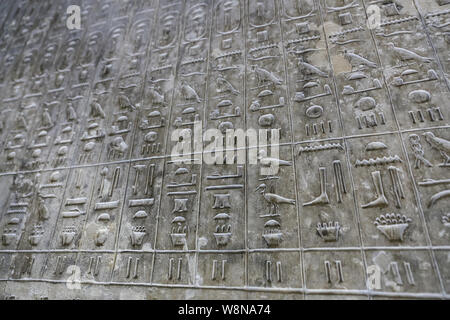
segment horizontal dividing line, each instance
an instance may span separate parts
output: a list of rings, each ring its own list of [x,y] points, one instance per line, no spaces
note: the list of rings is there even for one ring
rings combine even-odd
[[[412,132],[425,131],[429,130],[444,129],[449,129],[450,127],[450,126],[436,126],[434,127],[416,128],[401,130],[400,129],[400,133],[407,133]]]
[[[118,249],[117,243],[114,250],[95,250],[73,249],[28,250],[0,250],[0,254],[4,253],[11,254],[31,253],[44,254],[70,253],[79,254],[109,254],[114,255],[127,253],[146,254],[189,254],[193,253],[206,254],[231,254],[254,253],[268,253],[291,252],[295,253],[304,252],[326,252],[355,251],[387,250],[395,251],[402,250],[406,251],[421,250],[450,250],[450,246],[435,246],[431,245],[425,246],[369,246],[365,247],[362,242],[360,247],[315,247],[307,248],[303,247],[299,248],[266,248],[223,250],[168,250],[160,249],[144,250]],[[246,286],[241,287],[223,286],[207,286],[195,284],[189,285],[146,283],[121,282],[113,281],[107,282],[85,281],[80,281],[81,284],[101,285],[110,286],[124,286],[131,287],[136,286],[162,288],[210,289],[215,290],[223,290],[253,292],[262,292],[285,293],[316,295],[322,294],[327,295],[347,295],[379,297],[420,298],[450,298],[447,294],[429,293],[390,292],[367,290],[311,289],[306,288],[305,279],[302,280],[303,284],[302,288],[270,288]],[[390,131],[352,135],[314,140],[305,140],[294,142],[295,138],[294,130],[288,130],[293,137],[292,142],[281,143],[277,146],[284,147],[306,144],[323,143],[330,141],[337,141],[381,136],[396,135],[406,133],[450,128],[450,126],[437,126],[435,127],[419,128]],[[97,168],[101,166],[120,164],[131,164],[135,162],[156,160],[161,161],[165,161],[171,158],[171,155],[165,154],[164,155],[140,158],[133,158],[100,163],[84,164],[76,164],[64,167],[56,168],[46,168],[37,170],[13,171],[0,173],[0,177],[4,177],[19,174],[46,172],[50,172],[58,170],[67,170],[89,168]],[[67,280],[35,279],[0,279],[0,281],[13,282],[42,282],[66,284]],[[90,25],[86,35],[82,35],[83,40],[89,33],[91,28],[100,24],[113,25],[115,21],[127,18],[129,16],[115,16],[114,13],[110,13],[108,18],[103,22]],[[56,38],[56,35],[62,35],[66,32],[52,34],[52,29],[44,30],[44,43],[47,36],[50,39]],[[149,42],[148,47],[145,51],[154,52],[158,52],[165,49],[154,48],[153,44]],[[394,119],[398,123],[396,119],[396,114],[402,113],[398,110],[398,106],[391,103]],[[246,147],[229,149],[227,151],[251,150],[258,147]],[[157,224],[162,210],[161,203],[157,203],[159,207],[156,216]],[[277,45],[277,48],[281,44],[280,50],[283,46],[289,45],[288,41],[281,40]],[[133,150],[136,137],[136,131],[133,131],[131,140]],[[341,125],[338,130],[345,130],[347,121],[340,121]],[[332,99],[334,103],[339,102],[339,96],[337,91]],[[193,152],[188,154],[191,156],[202,154],[211,154],[214,152],[207,152],[197,153]],[[166,139],[167,145],[162,147],[169,151],[171,142]],[[246,107],[244,115],[244,126],[248,121],[246,115],[248,112]],[[93,86],[99,82],[92,81],[89,85],[91,87],[90,92],[94,90]],[[285,54],[281,54],[281,60],[290,61]],[[180,21],[184,21],[188,14],[182,13]],[[387,68],[382,64],[381,68],[377,69],[384,73]],[[164,134],[168,136],[172,131],[169,126]],[[153,12],[159,8],[151,8],[142,12]],[[252,30],[259,28],[248,24],[247,29]],[[117,84],[122,78],[114,77],[113,80]],[[296,151],[292,155],[293,161],[297,161]],[[176,105],[170,105],[169,112],[169,119],[172,115],[171,108]],[[245,265],[244,272],[248,273],[248,261]],[[120,209],[120,214],[124,215],[125,206]],[[296,18],[286,20],[283,18],[277,17],[283,21],[287,21],[296,20]],[[287,119],[291,124],[291,129],[295,119]],[[320,7],[316,10],[318,15],[323,9]],[[275,20],[268,25],[278,24],[277,19]],[[17,101],[24,101],[25,97],[23,95]],[[205,123],[209,120],[205,116],[202,122]],[[206,80],[212,77],[212,73],[206,76]],[[50,90],[44,91],[44,95],[50,94]],[[87,100],[91,101],[91,93],[87,96]],[[269,147],[277,145],[268,144],[262,147]],[[120,59],[124,61],[126,57],[119,55]],[[288,96],[289,105],[294,104]],[[344,152],[348,153],[348,147],[346,144]],[[411,164],[408,159],[407,167],[411,168]],[[247,84],[244,78],[244,92]],[[116,244],[120,234],[118,233],[116,237]],[[134,14],[130,14],[130,19],[134,18]],[[146,76],[142,76],[142,81],[146,80]],[[244,102],[248,96],[244,93]],[[149,58],[149,54],[144,54],[144,57]],[[283,28],[280,22],[281,32],[283,32]],[[150,68],[151,63],[145,63]],[[204,96],[209,99],[207,92]],[[340,114],[339,107],[336,113]],[[94,74],[94,79],[99,77]],[[102,142],[102,147],[107,143]],[[88,17],[92,20],[92,14]],[[241,70],[248,74],[247,70]],[[176,71],[173,77],[177,77]],[[139,84],[139,86],[145,86],[145,84]],[[245,25],[242,30],[246,31]],[[145,98],[139,97],[141,101]],[[247,44],[245,39],[243,44]],[[360,253],[363,257],[365,253]],[[172,100],[174,101],[175,92]],[[52,144],[51,148],[56,146]],[[422,206],[418,203],[419,208]],[[8,42],[8,50],[10,45]],[[224,154],[227,150],[223,150]],[[119,227],[121,222],[119,219]],[[297,186],[296,182],[293,183]]]
[[[86,250],[80,249],[82,250],[70,249],[51,249],[45,250],[47,249],[43,249],[41,250],[0,250],[0,254],[5,253],[43,253],[41,254],[48,253],[94,253],[92,252],[101,253],[111,253],[113,254],[117,252],[113,250]]]
[[[213,253],[219,254],[230,253],[230,254],[237,253],[278,252],[312,252],[316,251],[320,252],[327,251],[359,251],[363,250],[370,251],[380,250],[393,251],[415,251],[438,250],[450,250],[450,246],[398,246],[394,247],[384,246],[364,246],[360,247],[319,247],[287,248],[259,248],[237,249],[228,249],[220,250],[216,249],[194,250],[196,249],[188,250],[160,249],[138,250],[131,249],[105,250],[70,249],[28,250],[0,250],[0,254],[29,253],[97,253],[106,253],[110,254],[121,253],[146,253],[179,254],[198,253],[202,254]]]
[[[282,147],[294,146],[306,144],[345,140],[350,140],[360,138],[393,135],[421,131],[443,129],[450,129],[450,126],[438,126],[436,127],[431,127],[394,131],[390,131],[367,134],[353,135],[346,135],[337,137],[313,140],[305,140],[293,142],[284,142],[277,144],[266,144],[255,146],[248,146],[240,148],[225,149],[221,152],[225,153],[228,151],[240,151],[244,150],[246,151],[261,148],[273,147],[277,146]],[[77,164],[70,166],[63,166],[55,168],[47,168],[32,170],[24,170],[4,172],[0,172],[0,177],[5,176],[19,174],[25,174],[45,172],[66,170],[82,168],[89,168],[109,165],[120,164],[144,161],[173,159],[173,155],[159,155],[150,157],[136,158],[106,162],[102,162],[90,164]],[[200,152],[194,152],[183,154],[184,157],[189,156],[211,154],[215,153],[212,151],[204,151]],[[174,155],[178,157],[182,155]]]
[[[436,293],[425,293],[391,292],[353,289],[344,290],[334,289],[312,289],[302,288],[274,288],[247,286],[242,287],[220,286],[188,285],[190,284],[171,284],[127,282],[119,282],[115,281],[107,282],[85,281],[81,280],[76,282],[81,285],[114,286],[119,286],[157,288],[172,288],[220,290],[237,291],[256,292],[279,293],[300,293],[315,295],[321,294],[324,295],[344,295],[379,296],[405,298],[444,298],[448,299],[450,296]],[[39,282],[59,284],[66,284],[68,280],[36,279],[0,279],[0,282]]]
[[[449,299],[450,297],[450,296],[436,293],[409,293],[405,292],[403,293],[399,293],[383,292],[369,291],[369,295],[372,296],[388,297],[409,298],[416,298],[433,299],[437,298],[441,299],[442,298]]]

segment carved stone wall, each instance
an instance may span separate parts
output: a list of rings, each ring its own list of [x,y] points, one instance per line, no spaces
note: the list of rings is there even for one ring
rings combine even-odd
[[[450,298],[450,84],[447,79],[450,68],[450,0],[236,0],[30,1],[4,0],[0,2],[0,296],[6,299],[214,299],[311,299]],[[278,159],[258,150],[258,163],[207,164],[204,159],[212,154],[197,153],[199,161],[181,162],[170,157],[174,149],[193,141],[171,139],[174,132],[193,133],[199,123],[203,133],[210,129],[278,129],[280,142]],[[263,176],[260,169],[280,158],[278,173]],[[71,4],[80,6],[80,29],[72,29],[78,11],[66,11]],[[255,151],[247,145],[243,154]]]

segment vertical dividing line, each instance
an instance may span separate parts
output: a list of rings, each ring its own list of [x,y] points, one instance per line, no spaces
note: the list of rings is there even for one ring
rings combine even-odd
[[[333,87],[335,94],[335,101],[337,106],[338,112],[339,121],[342,132],[342,139],[344,147],[345,157],[346,162],[347,166],[347,171],[349,178],[352,190],[352,194],[354,206],[354,219],[356,219],[356,223],[358,228],[358,233],[360,244],[360,253],[363,260],[364,278],[366,282],[364,285],[367,290],[367,263],[364,249],[364,245],[362,236],[362,232],[361,221],[360,221],[358,204],[356,198],[355,184],[352,172],[352,166],[350,160],[347,133],[346,135],[345,129],[344,122],[342,118],[342,111],[338,94],[338,89],[334,72],[334,67],[331,60],[330,50],[328,44],[327,35],[324,24],[324,13],[321,11],[324,10],[326,15],[326,9],[322,7],[321,2],[319,2],[319,15],[321,20],[322,28],[325,39],[324,43],[326,47],[329,64],[331,68],[331,78]],[[370,299],[369,293],[367,293],[367,297]]]
[[[426,222],[420,197],[420,193],[416,184],[413,173],[411,164],[405,144],[403,140],[403,136],[402,132],[401,127],[396,114],[395,107],[389,85],[386,79],[384,72],[382,72],[383,81],[387,92],[392,111],[398,131],[396,133],[399,137],[403,153],[406,159],[406,165],[410,179],[411,179],[413,187],[413,191],[419,211],[419,215],[423,226],[428,247],[428,252],[432,261],[434,269],[438,278],[441,288],[441,292],[443,296],[445,296],[445,292],[443,280],[440,274],[436,258],[432,249],[432,242],[428,230],[428,226]],[[381,67],[381,71],[384,71],[384,66],[382,65],[382,61],[379,55],[379,52],[376,40],[372,30],[369,30],[372,38]],[[367,11],[365,7],[365,3],[362,4],[367,16]],[[428,35],[427,36],[428,40],[430,41]],[[425,27],[424,30],[425,33]]]
[[[244,50],[243,54],[244,64],[243,87],[243,100],[244,127],[246,131],[248,129],[247,120],[247,107],[248,103],[247,96],[247,73],[248,71],[247,64],[248,44],[247,46],[248,30],[248,25],[249,21],[248,16],[249,9],[247,0],[238,0],[243,2],[243,5],[241,9],[241,20],[243,36]],[[246,164],[244,168],[245,172],[244,179],[245,179],[244,184],[245,185],[244,192],[245,201],[244,202],[244,244],[245,248],[244,259],[244,287],[249,287],[248,272],[248,260],[249,256],[248,235],[248,194],[247,190],[248,186],[248,172],[249,168],[248,153],[248,148],[246,148]]]
[[[289,86],[289,82],[285,43],[283,26],[282,19],[282,4],[283,0],[278,0],[276,4],[277,5],[278,19],[278,23],[280,28],[281,40],[281,48],[283,57],[286,91],[286,102],[288,106],[288,115],[290,127],[291,135],[291,154],[293,166],[294,176],[294,187],[296,204],[297,220],[297,231],[299,254],[300,254],[299,259],[300,259],[299,264],[301,268],[302,286],[303,289],[306,289],[306,281],[304,269],[304,256],[302,235],[301,228],[301,213],[299,197],[298,185],[296,160],[295,149],[295,136],[293,126],[293,117],[294,115],[291,104],[291,95]],[[304,299],[306,295],[304,290],[303,295]]]
[[[450,84],[447,78],[444,67],[441,60],[433,41],[428,31],[427,25],[425,19],[422,14],[415,0],[413,2],[416,9],[418,13],[419,19],[420,19],[425,33],[427,37],[429,43],[433,49],[436,58],[444,80],[444,82],[448,90],[450,91]],[[433,246],[430,236],[430,247],[431,245],[430,254],[441,285],[442,291],[444,296],[447,294],[446,291],[443,278],[441,275],[440,271],[434,251],[432,250]],[[413,183],[416,191],[417,189],[416,199],[417,197],[419,205],[421,208],[421,212],[424,216],[422,209],[422,204],[421,202],[419,189],[414,178],[413,179]],[[424,223],[425,221],[424,227],[426,230],[428,237],[429,235],[428,230],[428,226],[424,217],[423,218]],[[412,167],[409,164],[410,173],[411,177],[415,177],[413,175]],[[408,163],[410,163],[408,158]]]

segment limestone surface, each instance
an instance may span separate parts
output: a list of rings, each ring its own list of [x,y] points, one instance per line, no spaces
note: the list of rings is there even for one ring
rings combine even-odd
[[[1,0],[0,9],[0,298],[10,299],[450,299],[450,0],[197,0]]]

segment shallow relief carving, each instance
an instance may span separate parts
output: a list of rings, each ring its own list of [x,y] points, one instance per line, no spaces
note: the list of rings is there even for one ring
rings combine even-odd
[[[97,167],[94,187],[81,239],[80,247],[93,250],[98,249],[113,250],[116,240],[116,235],[118,231],[123,204],[125,191],[125,183],[128,173],[129,167],[127,163],[125,164],[120,164]]]
[[[437,129],[430,131],[421,131],[405,134],[403,138],[408,147],[407,151],[412,162],[412,171],[415,182],[418,189],[431,240],[434,245],[448,243],[449,230],[448,229],[448,175],[448,151],[449,139],[447,130]]]
[[[417,6],[425,21],[425,25],[428,30],[433,43],[437,47],[442,48],[442,53],[439,49],[438,56],[441,64],[443,65],[445,73],[445,80],[448,88],[448,79],[449,61],[445,54],[448,50],[449,41],[448,32],[448,17],[450,5],[447,1],[442,1],[438,0],[429,2],[421,0],[416,1]]]
[[[446,288],[450,213],[448,208],[448,120],[447,31],[448,1],[397,0],[393,1],[345,0],[214,0],[158,1],[80,1],[82,30],[67,30],[64,4],[18,2],[7,9],[0,3],[0,190],[1,221],[0,278],[8,281],[4,296],[20,298],[19,293],[30,281],[78,279],[99,288],[95,297],[132,296],[150,289],[170,295],[178,285],[196,288],[194,296],[226,296],[226,292],[247,297],[338,298],[351,289],[354,297],[441,296]],[[261,129],[278,130],[282,144],[279,154],[245,146],[243,152],[256,155],[257,164],[242,163],[216,152],[202,152],[194,138],[196,124],[205,129]],[[197,155],[184,163],[169,157],[175,146],[190,147]],[[381,26],[371,29],[368,25],[371,4],[381,8]],[[376,289],[366,281],[374,271],[382,276]],[[171,140],[171,134],[180,128],[189,140]],[[120,294],[104,283],[127,282]],[[267,176],[261,172],[278,162],[279,172]],[[61,290],[64,297],[85,297],[92,293],[71,293]],[[184,296],[188,288],[176,288],[176,295]],[[226,288],[207,292],[209,286]],[[228,141],[215,141],[216,147]],[[232,149],[240,147],[235,139]],[[215,158],[211,165],[204,160]]]
[[[426,242],[424,227],[422,223],[420,210],[417,199],[414,195],[414,187],[406,165],[405,154],[400,150],[401,142],[398,136],[393,135],[371,137],[363,141],[356,139],[349,140],[350,161],[354,178],[358,202],[358,208],[363,234],[363,241],[368,245],[400,246],[409,245],[420,245]]]
[[[90,177],[96,177],[97,168],[92,167],[86,168],[71,168],[63,200],[61,206],[51,245],[52,248],[77,248],[79,245],[79,241],[83,232],[83,228],[89,211],[89,204],[92,200],[94,187],[97,183]]]
[[[262,173],[261,168],[264,162],[270,159],[270,155],[260,158],[257,165],[248,165],[248,183],[247,187],[248,201],[248,244],[249,248],[294,248],[298,246],[298,225],[296,193],[293,164],[290,147],[280,147],[279,159],[283,163],[276,174],[267,175]],[[271,158],[275,161],[278,159]]]
[[[118,242],[119,248],[123,249],[144,250],[150,250],[155,248],[156,229],[159,213],[161,191],[163,163],[162,161],[141,161],[137,162],[131,162],[128,179],[128,183],[124,206],[122,214],[121,228]]]
[[[300,197],[301,227],[304,247],[320,247],[327,246],[338,247],[353,246],[358,243],[357,219],[354,210],[350,173],[346,161],[346,150],[343,140],[332,140],[324,143],[320,142],[296,145],[297,178],[298,190],[301,190]]]
[[[330,138],[342,135],[337,111],[336,96],[334,92],[324,33],[322,28],[319,8],[319,4],[311,1],[284,1],[283,6],[284,14],[281,19],[285,38],[284,42],[289,84],[289,89],[293,115],[297,119],[301,119],[302,125],[294,125],[293,129],[296,141]]]

